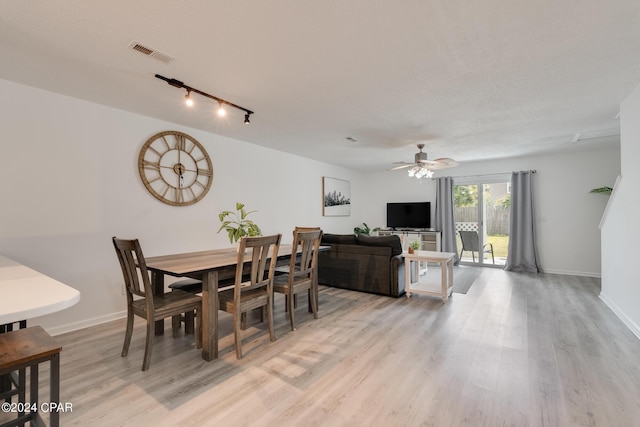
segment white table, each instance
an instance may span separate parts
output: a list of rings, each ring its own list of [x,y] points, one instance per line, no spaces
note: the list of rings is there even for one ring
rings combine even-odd
[[[76,304],[80,299],[80,292],[73,288],[4,256],[0,255],[0,325],[9,324],[59,311]]]
[[[412,253],[405,252],[402,254],[405,259],[405,291],[408,298],[414,293],[440,296],[445,303],[453,290],[453,264],[456,253],[416,250]],[[441,268],[441,275],[440,282],[420,281],[420,273],[416,274],[416,281],[412,283],[411,276],[411,263],[412,261],[417,263],[421,261],[439,263]]]

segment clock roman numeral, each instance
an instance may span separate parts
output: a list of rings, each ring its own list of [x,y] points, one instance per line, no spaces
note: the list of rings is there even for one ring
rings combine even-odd
[[[153,151],[158,157],[162,157],[162,155],[163,153],[157,150],[152,146],[149,146],[149,150]]]
[[[166,189],[165,187],[164,191],[161,196],[163,197],[161,198],[166,198],[166,196],[168,192],[171,187],[170,186],[166,186]]]
[[[167,151],[171,149],[171,148],[164,135],[163,137],[162,135],[161,139],[164,144],[166,148],[165,152],[166,151]]]
[[[154,170],[159,172],[160,170],[160,163],[158,162],[154,162],[146,160],[144,160],[143,163],[143,167],[146,169]]]
[[[203,169],[199,169],[198,167],[197,172],[198,175],[211,176],[213,175],[213,172],[211,170]]]
[[[176,140],[175,149],[183,151],[187,151],[186,150],[185,136],[180,134],[176,134],[175,137]]]

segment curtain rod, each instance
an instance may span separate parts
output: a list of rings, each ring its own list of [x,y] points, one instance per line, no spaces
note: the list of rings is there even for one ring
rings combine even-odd
[[[467,178],[480,177],[491,176],[506,175],[510,175],[514,172],[503,172],[501,173],[480,174],[479,174],[460,176],[450,176],[453,178]],[[537,173],[537,170],[528,170],[530,171],[523,171],[525,172]]]

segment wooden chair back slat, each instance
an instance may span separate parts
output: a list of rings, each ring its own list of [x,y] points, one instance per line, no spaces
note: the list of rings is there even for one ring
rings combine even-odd
[[[149,273],[147,269],[141,247],[137,239],[131,240],[120,239],[113,237],[113,242],[122,270],[126,288],[132,294],[143,298],[147,295],[151,295],[152,291]]]
[[[310,277],[316,267],[317,259],[317,254],[322,234],[321,228],[299,227],[295,227],[292,254],[289,272],[292,278],[305,277]]]
[[[238,266],[243,266],[248,248],[251,253],[251,263],[249,280],[243,282],[243,269],[239,268],[236,270],[234,299],[239,303],[242,293],[254,289],[269,287],[269,293],[273,279],[281,235],[277,234],[278,235],[251,237],[243,237],[240,242],[238,256]],[[270,261],[268,268],[267,261]]]

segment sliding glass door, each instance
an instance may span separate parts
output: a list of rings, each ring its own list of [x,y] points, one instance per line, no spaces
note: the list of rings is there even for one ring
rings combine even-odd
[[[490,266],[504,266],[506,261],[509,235],[510,193],[510,181],[486,178],[486,183],[480,177],[473,182],[462,183],[454,185],[454,213],[458,253],[461,257],[461,263]]]

